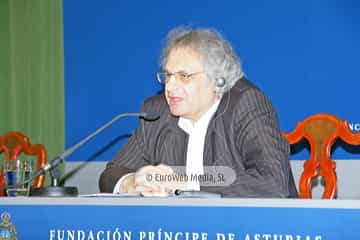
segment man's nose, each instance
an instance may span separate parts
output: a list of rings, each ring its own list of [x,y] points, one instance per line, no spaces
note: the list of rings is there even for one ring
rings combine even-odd
[[[176,78],[175,75],[171,75],[173,76],[170,76],[165,85],[165,89],[169,91],[170,91],[174,90],[178,88],[178,83]]]

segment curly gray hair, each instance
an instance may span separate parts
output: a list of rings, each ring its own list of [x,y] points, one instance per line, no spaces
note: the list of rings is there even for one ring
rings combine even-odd
[[[221,94],[226,92],[232,88],[235,84],[244,74],[239,60],[235,52],[232,48],[229,42],[224,39],[216,30],[208,29],[193,29],[186,27],[177,27],[169,32],[166,39],[165,46],[162,51],[160,62],[160,67],[164,68],[171,50],[180,47],[188,47],[199,53],[204,63],[204,69],[209,80],[216,86],[219,79],[225,79],[225,84],[217,90]]]

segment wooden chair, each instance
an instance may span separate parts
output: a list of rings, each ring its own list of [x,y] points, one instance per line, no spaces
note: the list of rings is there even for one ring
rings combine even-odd
[[[360,145],[360,134],[354,133],[350,130],[347,121],[343,121],[333,115],[327,114],[317,114],[311,116],[303,121],[298,123],[295,129],[289,133],[283,133],[291,145],[298,143],[304,139],[310,144],[310,158],[304,164],[304,170],[301,175],[299,185],[299,192],[300,198],[312,198],[312,183],[313,179],[319,176],[322,176],[325,182],[325,188],[321,198],[328,199],[332,199],[337,197],[337,186],[336,163],[331,158],[331,148],[338,138],[351,145]]]
[[[47,154],[44,146],[40,144],[36,144],[32,145],[29,140],[30,139],[19,132],[9,132],[4,135],[0,137],[0,153],[4,152],[5,156],[5,161],[9,161],[16,160],[20,154],[20,153],[24,153],[26,155],[32,155],[37,157],[36,169],[39,169],[47,163]],[[33,187],[43,187],[45,180],[45,175],[42,175],[34,179],[33,183]],[[4,180],[3,171],[4,170],[0,169],[0,186],[5,186]],[[5,191],[0,189],[0,196],[5,196]]]

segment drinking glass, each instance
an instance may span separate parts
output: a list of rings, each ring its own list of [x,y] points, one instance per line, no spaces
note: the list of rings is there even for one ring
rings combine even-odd
[[[31,183],[26,182],[31,179],[32,171],[32,161],[28,159],[5,160],[3,166],[4,175],[5,179],[6,189],[7,196],[11,197],[22,196],[28,196],[30,188]]]

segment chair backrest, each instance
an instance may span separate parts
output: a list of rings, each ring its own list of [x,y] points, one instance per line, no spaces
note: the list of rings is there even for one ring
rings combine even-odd
[[[299,185],[299,192],[300,198],[312,198],[312,183],[313,179],[321,175],[325,181],[325,187],[321,198],[332,199],[337,197],[337,186],[336,163],[331,158],[331,148],[338,138],[342,139],[346,143],[352,145],[360,145],[360,133],[353,133],[349,128],[347,121],[343,121],[333,115],[327,114],[317,114],[311,116],[303,121],[298,123],[296,127],[292,132],[283,134],[291,145],[298,143],[304,139],[310,144],[310,158],[304,164],[304,170],[301,175]]]
[[[31,144],[28,137],[24,136],[21,132],[9,132],[4,135],[0,137],[0,154],[3,153],[5,154],[5,161],[16,160],[21,153],[28,155],[32,155],[37,157],[36,169],[39,169],[47,163],[47,154],[44,146],[40,144]],[[38,188],[43,186],[45,181],[45,175],[42,175],[34,179],[33,183],[33,187],[37,187]],[[0,175],[0,186],[4,186],[4,180],[3,171],[1,168]],[[5,192],[0,190],[0,196],[3,196]]]

